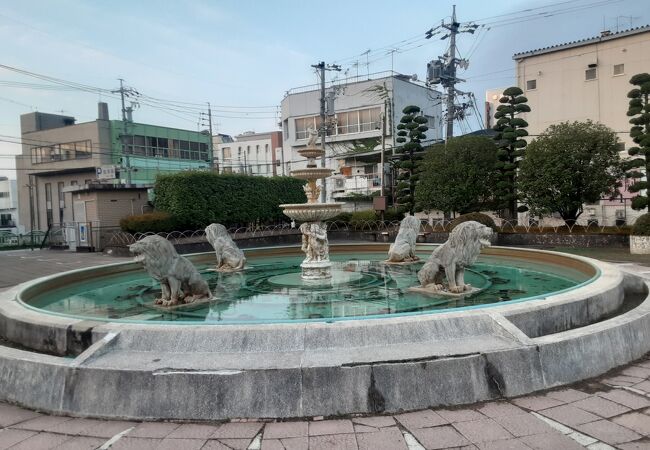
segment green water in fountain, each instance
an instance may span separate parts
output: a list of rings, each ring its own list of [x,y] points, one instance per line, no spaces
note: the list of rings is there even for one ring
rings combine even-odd
[[[215,301],[195,305],[189,304],[170,312],[153,306],[153,300],[160,295],[159,285],[142,270],[123,274],[103,277],[52,290],[30,299],[29,305],[50,313],[89,319],[146,323],[156,322],[229,324],[238,323],[266,323],[316,320],[323,321],[357,318],[371,318],[436,312],[456,308],[468,308],[541,297],[577,286],[587,280],[587,275],[566,268],[534,263],[516,261],[516,267],[503,258],[483,256],[465,275],[466,282],[483,290],[476,294],[459,298],[425,295],[409,292],[408,287],[419,285],[416,274],[424,262],[410,265],[384,265],[385,253],[361,253],[353,260],[350,254],[332,255],[333,275],[331,282],[303,282],[300,278],[300,265],[303,255],[292,257],[250,257],[245,271],[236,273],[217,273],[211,270],[211,265],[196,266],[209,283]],[[429,254],[419,254],[425,260]]]

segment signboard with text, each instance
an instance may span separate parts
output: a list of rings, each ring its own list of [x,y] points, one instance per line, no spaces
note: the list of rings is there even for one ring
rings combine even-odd
[[[96,170],[97,178],[100,179],[115,179],[116,177],[116,167],[114,166],[103,166],[101,167],[97,167]]]

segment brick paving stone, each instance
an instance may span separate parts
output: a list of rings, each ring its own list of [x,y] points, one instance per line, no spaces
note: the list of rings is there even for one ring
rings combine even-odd
[[[201,450],[232,450],[227,446],[216,440],[208,440],[202,448]]]
[[[521,414],[519,415],[503,416],[494,418],[494,420],[515,436],[519,437],[537,434],[551,433],[556,431],[546,423],[530,414]]]
[[[98,421],[95,425],[91,426],[82,433],[85,436],[105,438],[110,438],[130,428],[136,427],[137,423],[124,421],[111,421],[107,420],[105,421]]]
[[[621,375],[612,377],[608,378],[602,380],[603,383],[611,385],[632,386],[641,382],[645,380],[641,378]]]
[[[308,434],[308,422],[304,421],[300,422],[289,422],[267,423],[264,429],[264,439],[269,439],[294,437],[307,436]]]
[[[377,432],[371,433],[366,433],[357,435],[357,441],[359,450],[409,450],[400,431],[397,427],[391,427],[389,428],[385,428]]]
[[[565,402],[549,397],[542,395],[534,396],[522,397],[511,400],[511,403],[523,408],[534,411],[539,411],[544,409],[551,408],[557,406],[563,405]]]
[[[515,439],[510,439],[506,440],[501,440],[481,443],[477,444],[480,450],[530,450],[530,447],[529,447],[519,440]]]
[[[571,403],[570,405],[595,414],[605,418],[608,418],[625,413],[630,411],[630,409],[624,406],[598,396],[593,396],[586,399]]]
[[[28,420],[41,416],[41,414],[28,410],[17,407],[12,405],[4,404],[0,404],[0,427],[5,427],[19,423]]]
[[[293,438],[279,439],[282,443],[286,450],[308,450],[309,446],[309,442],[308,437],[297,437]]]
[[[28,430],[8,429],[2,429],[0,432],[0,450],[4,450],[36,434],[36,432]]]
[[[650,416],[636,412],[632,412],[612,419],[612,421],[616,423],[634,431],[640,434],[646,435],[650,435]]]
[[[574,389],[568,388],[570,389],[563,389],[555,391],[548,392],[546,395],[551,398],[563,401],[563,402],[568,403],[581,400],[586,398],[590,396],[590,395],[580,391]]]
[[[55,449],[66,450],[95,450],[106,442],[106,439],[95,437],[75,436],[56,447],[54,447]]]
[[[642,436],[631,430],[615,423],[605,420],[600,420],[598,421],[576,426],[577,430],[608,444],[614,445],[640,439]]]
[[[264,425],[264,423],[256,422],[244,422],[240,423],[228,423],[220,425],[212,435],[211,438],[216,439],[228,438],[232,439],[243,438],[253,438],[257,435]]]
[[[110,450],[157,450],[162,440],[153,438],[138,438],[122,437],[110,447]]]
[[[309,436],[309,450],[358,450],[356,439],[354,434],[337,434],[331,435]]]
[[[367,426],[372,427],[379,428],[391,426],[395,426],[395,419],[391,416],[375,416],[373,417],[358,417],[352,419],[353,423]]]
[[[284,446],[279,439],[263,439],[261,445],[261,450],[285,450]]]
[[[400,414],[393,417],[405,427],[410,430],[430,427],[448,424],[450,422],[431,410],[424,410],[415,412]]]
[[[251,443],[253,438],[246,438],[244,439],[219,439],[217,440],[231,449],[240,450],[246,450]]]
[[[570,426],[596,421],[600,419],[600,417],[588,412],[570,405],[565,405],[543,410],[540,414],[563,424]]]
[[[646,379],[650,378],[650,368],[639,366],[633,365],[626,367],[623,371],[622,369],[621,375],[626,376],[638,377],[641,378]]]
[[[456,422],[472,421],[484,419],[487,417],[477,411],[469,409],[447,409],[445,410],[436,410],[435,412],[441,416],[444,419],[451,423]]]
[[[646,397],[627,391],[619,389],[615,389],[608,392],[604,392],[598,393],[598,397],[599,396],[623,405],[632,409],[638,409],[645,408],[650,406],[650,400]]]
[[[350,420],[325,420],[319,421],[309,422],[308,432],[310,436],[326,435],[339,434],[354,433],[354,429]]]
[[[521,414],[527,413],[518,407],[507,402],[492,402],[484,405],[477,410],[488,417],[496,417],[501,416]]]
[[[364,425],[357,424],[353,424],[355,433],[364,433],[375,432],[380,431],[380,428],[372,427]]]
[[[217,437],[213,435],[218,429],[216,425],[198,424],[182,424],[167,435],[166,438],[172,438],[176,439],[185,438],[200,438],[207,439],[211,437]]]
[[[634,385],[633,387],[642,391],[647,392],[645,393],[650,393],[650,381],[646,380]]]
[[[584,450],[583,446],[579,444],[574,440],[568,437],[558,433],[551,433],[542,435],[533,435],[520,438],[518,439],[532,449],[537,450]]]
[[[650,450],[650,442],[646,441],[645,442],[637,441],[636,442],[632,442],[621,444],[620,443],[617,447],[622,450]]]
[[[453,425],[461,434],[474,443],[508,439],[513,437],[513,435],[492,419],[483,419],[483,420],[455,423]]]
[[[128,434],[129,437],[156,438],[163,438],[182,425],[177,423],[151,422],[145,422],[139,424],[132,430]]]
[[[40,433],[30,437],[11,447],[12,450],[43,450],[52,449],[69,440],[72,438],[71,436],[51,433]]]
[[[470,442],[454,428],[450,426],[437,426],[439,427],[415,429],[411,432],[417,440],[428,450],[442,449],[452,447],[457,447],[470,444]]]
[[[50,428],[54,426],[67,421],[71,420],[73,419],[69,417],[57,416],[40,416],[33,419],[18,423],[19,424],[12,425],[12,428],[24,429],[38,431],[46,431]]]
[[[43,431],[69,435],[86,435],[87,431],[94,428],[99,424],[103,424],[104,421],[93,419],[72,418],[74,419],[54,424]]]

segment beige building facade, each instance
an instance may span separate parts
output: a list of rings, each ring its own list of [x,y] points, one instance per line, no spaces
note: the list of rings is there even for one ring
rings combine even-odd
[[[622,156],[627,156],[626,150],[634,144],[628,134],[631,126],[626,115],[629,100],[626,94],[633,88],[629,81],[633,75],[650,71],[650,25],[615,33],[603,32],[600,36],[582,40],[515,54],[517,83],[527,97],[531,111],[521,116],[529,123],[528,132],[532,138],[544,132],[550,125],[568,121],[583,121],[590,120],[604,124],[616,132],[621,142]],[[612,201],[605,200],[593,205],[587,205],[580,219],[581,224],[590,221],[604,225],[632,223],[640,213],[629,208],[631,194],[623,186],[622,197]]]

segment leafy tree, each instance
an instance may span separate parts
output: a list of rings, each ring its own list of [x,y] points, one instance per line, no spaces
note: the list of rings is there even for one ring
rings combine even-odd
[[[502,215],[510,219],[516,219],[517,207],[517,191],[516,186],[518,165],[525,153],[527,142],[523,138],[529,134],[525,129],[529,124],[518,115],[532,111],[527,104],[528,99],[522,95],[523,91],[517,87],[510,87],[503,91],[503,95],[499,100],[500,104],[494,116],[497,121],[493,128],[497,133],[494,138],[498,147],[496,166],[500,173],[496,186],[497,208],[502,211]]]
[[[519,192],[533,214],[544,214],[558,212],[568,226],[572,226],[582,213],[584,203],[595,203],[604,195],[613,195],[620,184],[618,181],[622,175],[617,147],[617,137],[614,131],[604,125],[589,121],[570,123],[566,122],[551,126],[540,136],[528,145],[525,159],[521,162],[518,178]]]
[[[418,106],[411,105],[404,108],[402,112],[404,114],[397,126],[397,136],[396,141],[402,145],[396,149],[396,153],[400,155],[399,161],[395,165],[398,170],[396,200],[402,209],[412,214],[415,212],[415,202],[414,200],[415,188],[419,178],[418,161],[422,159],[422,153],[423,149],[421,143],[426,137],[425,132],[429,129],[426,125],[427,119],[420,114],[421,110]]]
[[[478,136],[464,136],[450,139],[446,144],[437,144],[431,147],[421,164],[421,178],[416,188],[415,198],[419,208],[426,210],[440,210],[447,214],[454,212],[466,213],[492,209],[494,205],[493,188],[499,175],[498,171],[493,167],[497,152],[497,147],[491,139]]]
[[[628,171],[625,176],[638,180],[628,189],[633,192],[639,192],[632,200],[632,209],[643,210],[649,206],[648,195],[643,195],[639,191],[648,188],[648,181],[639,180],[645,175],[650,174],[650,74],[642,73],[634,76],[630,79],[630,83],[637,86],[626,95],[630,98],[627,115],[632,118],[628,121],[633,125],[630,130],[630,137],[639,147],[631,147],[628,151],[629,155],[638,157],[625,161],[624,166]],[[643,168],[644,172],[636,169]]]

